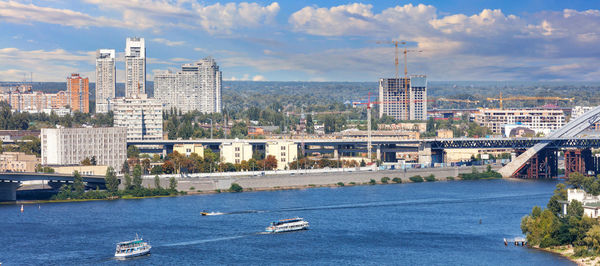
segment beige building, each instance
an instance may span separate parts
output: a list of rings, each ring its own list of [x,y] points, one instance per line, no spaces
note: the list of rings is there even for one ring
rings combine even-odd
[[[565,116],[563,111],[559,109],[481,109],[472,115],[473,120],[481,126],[489,128],[492,132],[492,134],[497,135],[503,134],[505,125],[518,124],[533,130],[537,133],[542,133],[546,135],[564,126],[565,124]]]
[[[252,150],[252,145],[247,142],[241,141],[233,141],[235,142],[222,143],[220,146],[220,156],[221,162],[228,163],[238,164],[242,161],[247,161],[251,159],[253,151]]]
[[[372,139],[420,139],[420,133],[415,131],[403,131],[381,130],[372,130],[371,135]],[[368,138],[368,130],[348,129],[338,133],[332,134],[337,137],[340,136],[344,139],[364,139]]]
[[[410,131],[415,131],[421,133],[427,132],[426,131],[426,123],[416,123],[404,122],[406,123],[388,124],[378,124],[378,129],[381,130],[391,130]]]
[[[64,174],[72,174],[75,172],[73,171],[77,171],[82,175],[89,175],[104,176],[106,173],[108,166],[104,165],[92,165],[88,166],[59,166],[51,167],[54,169],[55,173]]]
[[[266,156],[273,155],[277,160],[277,170],[282,170],[289,169],[288,164],[293,161],[297,160],[298,152],[298,145],[292,141],[280,140],[274,141],[267,141],[265,148]]]
[[[41,132],[41,147],[42,151],[41,156],[43,165],[79,165],[82,160],[95,156],[99,165],[106,165],[111,166],[115,169],[120,169],[126,158],[126,128],[107,127],[105,128],[43,128]]]
[[[0,172],[35,172],[36,165],[40,164],[39,163],[39,159],[34,155],[28,155],[24,153],[20,152],[5,152],[0,155]]]
[[[176,151],[180,154],[184,155],[189,156],[193,153],[195,153],[201,157],[204,157],[204,146],[200,144],[175,144],[173,148],[174,153]]]
[[[439,129],[441,130],[437,130],[437,138],[449,139],[455,137],[453,136],[453,132],[452,130],[444,129]]]

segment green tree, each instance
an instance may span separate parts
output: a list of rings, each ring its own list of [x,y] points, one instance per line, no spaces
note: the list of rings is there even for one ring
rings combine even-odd
[[[240,185],[236,183],[232,183],[229,189],[230,192],[242,192],[243,190],[243,189]]]
[[[172,176],[169,180],[169,189],[172,191],[176,191],[177,187],[177,180],[173,177]]]
[[[558,202],[561,201],[566,201],[567,199],[567,193],[565,184],[561,183],[556,185],[556,188],[553,195],[550,199],[547,205],[547,208],[551,211],[557,216],[559,217],[562,212],[562,204]]]
[[[125,160],[122,166],[121,171],[124,175],[125,174],[130,172],[129,164],[127,160]]]
[[[91,165],[97,165],[97,160],[96,156],[92,156],[90,160]]]
[[[141,179],[142,171],[141,167],[139,164],[135,166],[133,172],[133,184],[136,189],[140,189],[142,186],[142,177]]]
[[[159,176],[157,175],[155,175],[154,180],[154,184],[156,189],[161,189],[160,180]]]
[[[92,165],[89,157],[85,157],[87,158],[83,158],[85,159],[81,161],[80,164],[84,166],[88,166]]]
[[[308,114],[306,117],[306,129],[307,133],[312,134],[314,134],[314,125],[313,118],[311,114]]]
[[[132,180],[129,174],[130,173],[126,173],[124,174],[125,184],[125,190],[128,190],[132,188]]]
[[[140,153],[139,149],[134,145],[130,145],[127,149],[127,158],[138,158]]]
[[[109,192],[114,193],[118,191],[119,180],[117,178],[115,172],[113,168],[109,166],[107,169],[105,176],[106,187]]]
[[[83,181],[83,178],[78,171],[74,171],[73,175],[74,179],[73,182],[73,186],[74,192],[77,197],[82,197],[85,191],[85,185]]]
[[[581,218],[583,215],[584,211],[582,203],[576,200],[572,200],[569,204],[567,208],[567,215],[573,216],[579,218]]]

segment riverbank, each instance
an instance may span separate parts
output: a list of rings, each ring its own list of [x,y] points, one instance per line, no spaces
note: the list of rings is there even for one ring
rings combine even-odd
[[[591,266],[600,264],[600,257],[574,257],[574,248],[571,246],[561,246],[555,247],[541,248],[536,246],[531,248],[559,255],[581,266]]]

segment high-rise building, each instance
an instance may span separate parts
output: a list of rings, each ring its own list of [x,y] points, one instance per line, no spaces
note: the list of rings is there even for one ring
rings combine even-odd
[[[117,170],[120,169],[127,156],[126,151],[126,129],[113,127],[105,128],[43,128],[41,131],[41,156],[43,165],[79,165],[82,160],[95,156],[98,164],[110,166]]]
[[[125,95],[127,98],[134,97],[139,94],[146,94],[146,51],[144,38],[133,37],[126,39],[125,62]]]
[[[221,97],[222,73],[213,58],[207,57],[197,62],[183,65],[181,71],[174,73],[168,71],[164,73],[156,74],[154,78],[154,96],[162,102],[165,109],[176,108],[184,113],[195,110],[205,113],[213,113],[221,111]]]
[[[96,113],[106,113],[110,111],[110,102],[115,96],[116,79],[115,60],[115,49],[99,49],[96,53],[96,78],[95,89]]]
[[[70,109],[73,111],[79,111],[83,113],[89,113],[89,78],[82,78],[78,73],[74,73],[69,77],[67,79],[67,90],[69,102]]]
[[[163,137],[163,133],[162,104],[157,99],[151,98],[147,98],[145,94],[141,94],[139,97],[125,98],[115,98],[112,105],[112,109],[114,113],[114,126],[117,127],[127,128],[127,140],[161,140]]]
[[[385,114],[400,120],[427,120],[427,83],[426,76],[422,75],[410,75],[407,79],[403,78],[395,79],[397,78],[382,78],[379,82],[379,101],[381,102],[379,112],[380,119]]]

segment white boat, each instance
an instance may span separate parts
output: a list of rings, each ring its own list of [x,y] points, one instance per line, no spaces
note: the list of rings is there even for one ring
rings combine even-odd
[[[117,243],[116,248],[115,257],[125,259],[123,258],[128,258],[145,255],[150,253],[151,246],[146,242],[144,242],[142,238],[139,238],[136,234],[136,238],[134,240]]]
[[[296,217],[297,218],[285,219],[273,222],[271,224],[269,227],[267,227],[265,231],[269,233],[277,233],[293,231],[304,230],[308,229],[309,225],[309,223],[302,218]]]
[[[202,214],[200,215],[205,216],[221,215],[225,214],[224,213],[220,212],[208,212],[204,211],[200,213]]]

